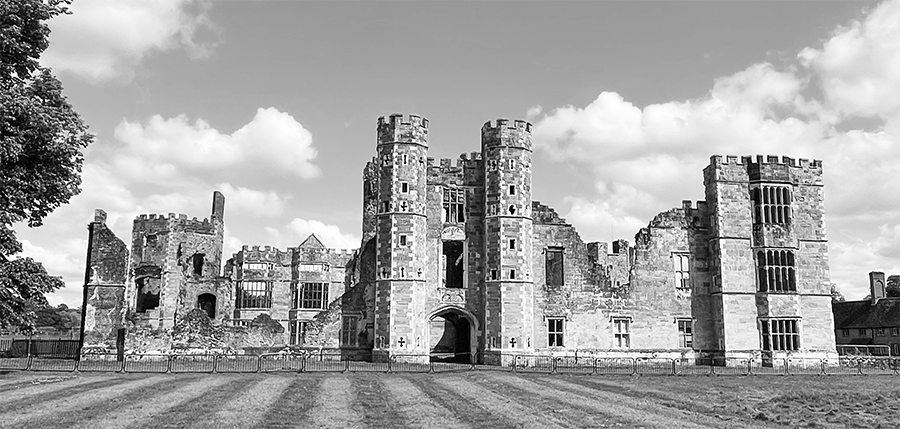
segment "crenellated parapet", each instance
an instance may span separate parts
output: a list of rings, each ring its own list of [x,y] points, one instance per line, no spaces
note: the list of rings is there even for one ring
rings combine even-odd
[[[522,120],[497,119],[495,122],[489,121],[485,122],[482,128],[482,140],[484,148],[499,147],[512,147],[524,149],[532,151],[532,123]]]
[[[415,144],[427,147],[429,121],[425,118],[412,114],[405,116],[401,114],[393,114],[386,118],[384,117],[379,117],[377,127],[378,145],[387,144],[404,143]]]
[[[704,170],[704,177],[707,182],[714,181],[745,181],[785,183],[821,186],[823,164],[821,160],[811,160],[804,158],[793,158],[785,156],[763,155],[750,156],[720,155],[713,155],[710,159],[710,163]]]

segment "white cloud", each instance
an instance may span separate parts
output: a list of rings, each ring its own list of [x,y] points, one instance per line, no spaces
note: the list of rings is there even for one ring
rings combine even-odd
[[[162,186],[179,185],[182,176],[225,177],[255,176],[277,174],[288,175],[305,179],[317,178],[322,171],[313,163],[318,154],[312,143],[312,134],[289,114],[271,107],[258,109],[254,119],[230,135],[214,129],[205,120],[197,119],[192,123],[183,115],[172,118],[164,118],[158,115],[153,116],[143,124],[124,120],[115,128],[115,137],[124,146],[115,149],[116,153],[109,162],[116,173],[133,181],[146,181]]]
[[[900,59],[900,1],[888,1],[880,4],[861,20],[856,20],[845,26],[838,27],[831,38],[818,48],[810,47],[801,51],[798,56],[803,64],[815,72],[830,108],[844,115],[888,118],[900,111]]]
[[[217,185],[218,190],[226,196],[228,211],[239,211],[251,214],[257,217],[272,217],[281,215],[284,209],[284,199],[273,191],[266,192],[250,189],[243,187],[235,187],[227,183]]]
[[[272,245],[280,248],[293,247],[299,245],[308,237],[314,233],[326,247],[337,249],[354,249],[359,248],[361,238],[355,235],[342,233],[339,227],[331,224],[327,224],[317,220],[308,220],[299,218],[295,218],[281,230],[267,226],[265,230],[269,237]],[[251,243],[254,244],[269,244],[267,243]]]
[[[734,155],[773,154],[824,160],[827,223],[831,247],[832,277],[849,297],[860,298],[866,294],[866,271],[896,269],[897,242],[900,238],[900,199],[890,198],[900,187],[900,172],[896,165],[900,152],[900,61],[900,0],[880,5],[861,21],[839,29],[821,48],[806,48],[800,55],[803,64],[754,64],[734,74],[717,79],[706,97],[637,107],[615,92],[603,92],[586,107],[566,106],[546,111],[535,121],[534,140],[539,154],[552,160],[581,165],[594,173],[595,194],[569,197],[564,200],[570,208],[565,217],[579,228],[586,240],[608,239],[611,228],[617,237],[629,238],[658,212],[679,206],[682,199],[703,199],[701,172],[711,154]],[[851,115],[875,117],[876,130],[849,129],[844,119]]]
[[[209,3],[201,0],[78,0],[71,5],[72,15],[62,15],[51,20],[50,48],[43,55],[42,62],[58,71],[71,73],[94,83],[111,80],[130,81],[144,58],[153,53],[182,49],[193,59],[202,59],[209,56],[219,37],[219,31],[212,23],[206,13]]]

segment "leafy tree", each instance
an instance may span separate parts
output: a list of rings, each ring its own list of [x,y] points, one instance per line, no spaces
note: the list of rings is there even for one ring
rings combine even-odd
[[[887,278],[886,285],[886,289],[885,293],[887,297],[900,297],[900,275],[892,275]]]
[[[45,22],[55,16],[68,13],[69,0],[0,0],[0,329],[13,328],[33,330],[35,313],[28,309],[28,305],[47,306],[44,294],[64,286],[61,278],[49,276],[41,264],[29,258],[10,258],[23,250],[12,228],[15,223],[24,222],[30,227],[40,226],[47,215],[79,192],[81,167],[83,162],[82,152],[93,140],[88,128],[62,94],[62,85],[47,68],[41,67],[38,61],[41,54],[49,45],[48,38],[50,31]]]
[[[844,302],[845,300],[844,296],[842,294],[837,287],[836,283],[831,283],[831,290],[832,302]]]

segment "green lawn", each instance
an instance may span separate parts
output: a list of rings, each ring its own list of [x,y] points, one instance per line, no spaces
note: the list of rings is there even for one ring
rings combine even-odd
[[[685,377],[665,376],[575,376],[479,371],[437,374],[330,373],[234,374],[89,374],[20,372],[0,373],[0,427],[20,428],[43,427],[275,427],[392,428],[396,427],[465,428],[469,427],[504,428],[630,427],[657,428],[824,427],[900,428],[900,378],[887,376],[775,376]]]

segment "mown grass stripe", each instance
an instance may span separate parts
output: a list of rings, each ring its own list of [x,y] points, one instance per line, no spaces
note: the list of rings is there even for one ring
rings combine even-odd
[[[290,383],[277,399],[270,405],[268,410],[259,423],[257,427],[272,428],[290,428],[297,427],[299,422],[307,422],[306,416],[315,404],[317,391],[324,377],[320,375],[309,374],[297,375],[282,375],[267,375],[273,377],[283,377],[289,379]]]
[[[238,376],[237,380],[218,389],[220,392],[228,390],[229,395],[207,396],[199,398],[210,405],[207,412],[184,417],[178,421],[191,421],[191,428],[221,428],[225,427],[242,428],[254,427],[263,419],[273,402],[277,400],[291,383],[292,379],[286,376],[270,376],[253,374]]]
[[[699,418],[682,410],[665,407],[645,398],[632,398],[625,395],[608,392],[600,392],[553,377],[504,377],[496,375],[490,378],[511,387],[515,387],[531,394],[542,396],[549,401],[555,401],[559,398],[566,398],[566,403],[583,410],[613,416],[617,421],[635,426],[666,428],[671,427],[673,421],[677,421],[679,427],[688,429],[717,428],[723,423]]]
[[[42,401],[51,401],[59,398],[77,395],[99,388],[104,388],[121,382],[122,378],[116,375],[98,377],[80,377],[43,384],[32,384],[0,393],[0,407],[9,410],[30,406],[37,400]]]
[[[379,381],[383,384],[384,390],[388,392],[392,400],[392,407],[396,407],[404,416],[407,426],[418,428],[431,427],[437,427],[453,429],[465,428],[469,426],[459,421],[453,413],[443,406],[439,405],[430,397],[406,378],[398,377],[381,377]]]
[[[434,382],[451,390],[465,400],[479,403],[491,413],[498,415],[514,423],[515,427],[540,429],[545,428],[561,428],[571,426],[558,417],[547,413],[535,413],[534,407],[522,405],[520,398],[508,397],[508,392],[499,393],[488,388],[475,381],[480,376],[474,375],[462,378],[454,375],[443,377],[435,377]]]
[[[195,422],[199,425],[213,419],[213,415],[228,401],[243,394],[242,387],[254,384],[243,378],[223,376],[214,376],[224,378],[226,382],[220,385],[201,393],[200,395],[176,405],[161,413],[154,415],[152,421],[145,423],[143,427],[165,428],[170,427],[181,427],[185,421]]]
[[[392,397],[385,389],[382,381],[385,377],[380,374],[357,373],[349,377],[350,383],[348,387],[352,398],[351,405],[356,414],[362,418],[366,425],[373,427],[404,427],[409,426],[409,422],[405,415],[397,409]]]
[[[477,401],[473,401],[460,395],[454,391],[435,382],[431,377],[413,376],[404,377],[438,405],[447,409],[458,419],[475,427],[489,427],[493,429],[510,429],[520,427],[501,415],[493,413]]]
[[[363,416],[352,407],[356,395],[351,386],[351,382],[346,375],[325,375],[318,389],[315,406],[310,409],[307,414],[311,427],[322,428],[340,428],[363,427]]]
[[[20,429],[28,428],[63,427],[69,426],[66,422],[74,422],[77,416],[90,414],[96,409],[115,401],[127,394],[140,390],[137,394],[144,395],[144,390],[164,381],[165,377],[158,377],[131,379],[124,377],[118,379],[118,384],[113,385],[81,394],[62,397],[55,400],[45,401],[39,397],[35,399],[31,406],[15,411],[8,410],[4,411],[4,417],[0,422],[0,427],[14,427]]]
[[[75,427],[86,428],[115,428],[134,427],[146,423],[151,423],[153,418],[185,402],[202,395],[210,389],[214,389],[226,383],[229,379],[222,377],[214,377],[198,375],[193,377],[180,374],[171,377],[167,384],[175,388],[164,392],[157,392],[149,397],[145,394],[133,400],[116,407],[112,407],[97,417],[80,421]]]

